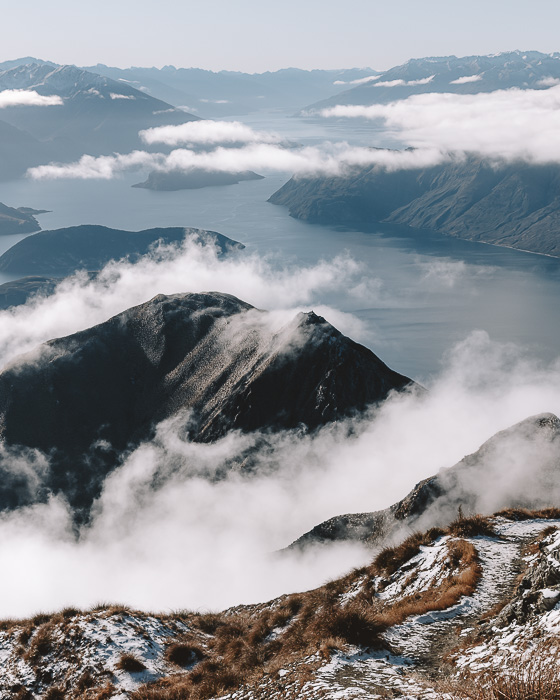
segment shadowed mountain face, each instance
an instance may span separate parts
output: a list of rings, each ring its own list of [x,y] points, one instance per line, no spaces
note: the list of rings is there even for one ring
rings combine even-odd
[[[0,270],[11,274],[67,276],[79,270],[99,270],[110,261],[126,258],[134,262],[150,252],[151,246],[159,242],[166,245],[179,244],[187,237],[199,242],[214,244],[222,255],[230,250],[245,248],[242,244],[218,233],[198,229],[178,227],[157,228],[136,232],[120,230],[97,225],[84,225],[41,232],[26,238],[16,244],[0,257]]]
[[[327,178],[293,178],[269,198],[271,203],[287,206],[293,217],[316,223],[331,225],[370,226],[380,222],[393,223],[419,229],[428,229],[452,236],[556,256],[560,256],[560,167],[553,165],[540,166],[515,163],[495,167],[477,158],[470,158],[463,162],[456,162],[423,169],[390,172],[374,167],[357,169],[345,177]]]
[[[446,526],[456,518],[460,507],[465,515],[478,513],[489,514],[503,508],[544,508],[556,505],[560,494],[560,419],[552,414],[541,414],[527,419],[495,435],[481,446],[479,450],[463,459],[456,465],[418,483],[405,498],[385,510],[368,513],[350,514],[334,517],[320,524],[294,542],[291,547],[299,548],[336,541],[363,541],[372,545],[410,530],[417,531],[434,526]]]
[[[227,294],[212,293],[158,296],[84,332],[45,343],[35,353],[19,358],[0,374],[0,434],[5,446],[36,448],[50,456],[50,467],[40,479],[39,498],[46,488],[64,492],[75,506],[87,506],[99,492],[103,478],[118,462],[119,452],[151,436],[155,423],[181,414],[192,440],[213,441],[235,428],[244,431],[305,427],[312,429],[386,398],[390,391],[401,389],[412,382],[392,371],[368,349],[347,338],[314,313],[299,314],[283,328],[273,328],[270,316]],[[17,499],[8,469],[3,469],[1,507],[33,499],[20,484]]]

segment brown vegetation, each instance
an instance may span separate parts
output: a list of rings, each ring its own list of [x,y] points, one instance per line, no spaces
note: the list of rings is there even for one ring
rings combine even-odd
[[[494,514],[511,520],[518,521],[536,519],[560,519],[560,508],[549,507],[538,510],[531,510],[524,508],[510,508],[504,509]]]
[[[224,615],[194,615],[188,622],[191,627],[205,633],[206,657],[188,673],[174,675],[141,688],[131,695],[132,700],[204,700],[246,685],[254,686],[265,676],[272,679],[279,669],[296,664],[304,658],[326,659],[335,651],[349,644],[372,649],[388,648],[382,635],[390,626],[400,624],[409,616],[447,608],[457,603],[460,597],[472,593],[482,573],[474,545],[464,540],[450,540],[448,544],[447,567],[449,572],[437,586],[391,603],[376,598],[366,584],[352,599],[340,597],[363,578],[365,583],[382,570],[392,572],[397,571],[396,562],[406,562],[417,552],[422,544],[430,544],[444,532],[432,529],[427,535],[416,535],[387,554],[381,554],[371,567],[355,570],[343,578],[304,594],[285,597],[273,607],[258,607]],[[184,643],[189,648],[193,641],[185,639]]]
[[[134,655],[127,653],[123,653],[120,658],[116,665],[117,669],[130,673],[137,673],[145,670],[146,668],[143,662],[135,657]]]
[[[384,548],[378,555],[374,561],[373,566],[386,576],[390,576],[406,563],[420,552],[421,546],[427,546],[431,544],[439,537],[445,534],[445,531],[439,528],[433,528],[423,533],[414,533],[397,546]]]
[[[492,521],[489,517],[478,515],[464,517],[460,516],[450,524],[446,530],[447,534],[457,537],[475,537],[479,536],[494,537],[498,536],[493,526]]]
[[[201,661],[205,657],[205,653],[199,646],[188,641],[175,641],[166,648],[165,659],[170,663],[183,667],[187,666],[195,662]]]

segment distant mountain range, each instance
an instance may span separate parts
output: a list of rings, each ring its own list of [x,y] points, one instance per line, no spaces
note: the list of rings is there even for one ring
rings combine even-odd
[[[518,162],[497,165],[473,157],[466,160],[420,169],[389,171],[373,166],[356,169],[344,177],[293,178],[271,196],[270,203],[288,206],[291,216],[308,221],[330,225],[344,225],[370,228],[382,222],[404,225],[416,229],[428,229],[459,238],[505,246],[560,257],[560,165],[531,165]]]
[[[196,441],[214,441],[230,430],[265,431],[301,427],[311,429],[364,408],[411,384],[411,380],[393,371],[366,348],[350,340],[315,313],[301,313],[278,331],[272,328],[265,312],[257,311],[248,304],[225,293],[160,295],[99,325],[68,337],[49,341],[28,356],[19,357],[0,373],[0,435],[5,446],[35,448],[49,455],[49,470],[43,476],[33,475],[33,484],[0,464],[0,508],[12,508],[45,496],[51,491],[63,492],[74,506],[88,507],[100,490],[105,476],[118,462],[121,452],[152,436],[155,424],[166,418],[183,415],[185,431]]]
[[[523,89],[544,89],[560,82],[560,52],[547,54],[536,51],[513,51],[486,56],[472,56],[462,57],[450,56],[413,59],[379,74],[378,79],[358,85],[326,99],[308,103],[303,112],[316,111],[337,105],[364,105],[390,102],[403,99],[412,95],[431,92],[440,92],[471,94],[515,87]]]
[[[289,68],[271,72],[250,74],[230,71],[215,72],[196,68],[177,68],[168,65],[161,69],[136,67],[123,69],[98,64],[87,69],[144,90],[155,97],[179,106],[184,106],[204,118],[217,118],[230,115],[237,115],[270,109],[296,110],[311,101],[324,99],[345,89],[347,83],[377,75],[377,71],[368,68],[331,70],[305,70]]]
[[[86,72],[110,79],[113,88],[116,82],[122,91],[129,88],[167,103],[185,108],[204,118],[217,118],[229,115],[238,115],[268,109],[296,110],[310,101],[325,99],[337,92],[343,91],[347,84],[377,75],[378,71],[368,68],[361,68],[326,70],[305,70],[290,68],[269,72],[252,74],[226,70],[217,72],[196,68],[175,68],[175,66],[119,68],[98,64],[82,68]],[[62,68],[58,64],[30,57],[0,63],[0,70],[10,70],[31,64],[44,65],[53,69]]]

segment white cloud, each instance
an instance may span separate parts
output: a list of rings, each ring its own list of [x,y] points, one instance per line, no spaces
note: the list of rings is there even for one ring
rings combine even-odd
[[[560,78],[557,78],[550,76],[540,79],[537,83],[538,86],[546,87],[550,87],[555,86],[560,84]]]
[[[171,125],[152,128],[138,132],[141,138],[146,144],[163,143],[172,147],[181,144],[202,144],[206,145],[236,143],[275,143],[280,141],[280,137],[272,133],[255,131],[250,127],[238,121],[233,122],[208,120],[199,120],[177,125]]]
[[[1,517],[0,524],[0,566],[11,573],[0,581],[0,616],[22,616],[71,605],[87,607],[101,600],[120,602],[145,609],[208,609],[269,599],[277,595],[310,588],[372,558],[371,550],[340,545],[305,554],[270,557],[270,553],[286,545],[318,523],[337,514],[383,509],[403,497],[417,481],[453,464],[476,449],[493,434],[534,413],[546,411],[560,412],[560,365],[539,366],[517,348],[492,342],[485,333],[475,333],[453,349],[427,395],[394,395],[384,406],[359,420],[328,426],[313,435],[289,432],[267,438],[265,450],[258,451],[258,436],[231,434],[214,444],[192,444],[181,438],[181,418],[161,423],[154,441],[138,447],[108,479],[89,526],[76,539],[67,507],[61,499]],[[496,454],[491,474],[479,473],[477,487],[489,509],[503,505],[503,498],[525,498],[530,494],[554,501],[558,496],[558,481],[544,494],[538,457],[522,439],[515,454]],[[224,479],[212,479],[228,461],[255,447],[255,472],[249,477],[233,471]],[[32,562],[42,576],[39,584],[25,566],[14,566],[14,561]],[[531,454],[530,471],[520,457]]]
[[[463,76],[456,79],[457,80],[450,81],[450,84],[463,84],[475,82],[482,80],[482,76],[480,75],[470,75],[468,76]]]
[[[117,154],[97,157],[86,155],[76,162],[65,164],[49,164],[28,169],[28,176],[34,179],[110,179],[125,171],[150,168],[165,171],[201,169],[219,172],[237,172],[245,170],[254,170],[260,172],[278,172],[308,176],[317,174],[344,175],[354,166],[375,165],[390,170],[428,167],[442,161],[443,156],[437,149],[399,150],[376,149],[352,146],[346,143],[327,143],[318,146],[297,148],[287,148],[280,145],[263,143],[251,144],[237,148],[219,147],[213,150],[200,152],[188,149],[176,149],[167,154],[136,151],[129,154]]]
[[[56,95],[44,96],[33,90],[14,89],[12,90],[5,90],[0,92],[0,109],[15,106],[55,106],[64,104],[62,98]]]
[[[220,104],[229,104],[230,102],[229,100],[223,99],[210,99],[200,98],[199,101],[203,103]]]
[[[153,167],[163,160],[163,156],[159,154],[153,154],[142,151],[135,151],[128,154],[117,154],[110,156],[102,156],[96,157],[88,155],[82,156],[79,161],[67,164],[53,164],[38,166],[29,170],[28,175],[34,179],[57,179],[64,178],[87,179],[111,179],[118,173],[126,170]]]
[[[435,149],[440,151],[444,159],[449,152],[474,153],[494,159],[519,159],[536,163],[560,162],[560,142],[558,135],[560,128],[560,85],[546,90],[523,90],[515,88],[471,95],[462,95],[451,93],[431,93],[411,96],[405,99],[387,104],[361,105],[340,105],[320,112],[327,117],[357,117],[384,120],[391,136],[410,146],[420,149]]]
[[[329,294],[350,294],[354,288],[364,288],[364,300],[372,301],[372,289],[364,287],[366,272],[362,266],[348,256],[341,256],[309,266],[280,264],[275,258],[265,258],[245,253],[220,260],[212,246],[202,247],[190,236],[182,246],[161,247],[155,250],[153,255],[134,265],[126,262],[112,263],[93,281],[79,274],[62,282],[54,295],[0,313],[0,368],[21,353],[26,353],[50,338],[68,335],[101,322],[126,309],[146,301],[159,293],[168,294],[212,289],[217,291],[230,293],[260,308],[272,309],[299,308],[303,305],[315,302],[328,303]],[[358,332],[355,319],[346,315],[337,317],[342,327]]]
[[[359,85],[371,82],[378,80],[381,76],[377,75],[375,76],[368,76],[363,78],[357,79],[350,81],[344,81],[340,80],[334,81],[333,85]]]
[[[428,77],[421,79],[405,81],[404,79],[397,79],[389,81],[383,81],[375,83],[374,87],[390,87],[409,86],[413,86],[429,84],[434,78],[435,74]]]
[[[113,100],[134,100],[137,98],[133,95],[127,95],[116,93],[110,93],[110,98]]]

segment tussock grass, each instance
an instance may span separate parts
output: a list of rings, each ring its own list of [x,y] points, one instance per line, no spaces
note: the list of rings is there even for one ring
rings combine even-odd
[[[500,511],[494,515],[499,516],[515,521],[519,521],[535,519],[560,519],[560,508],[549,507],[543,509],[533,510],[522,508],[507,508]]]
[[[165,654],[165,658],[168,662],[180,667],[184,667],[196,662],[200,661],[205,657],[205,653],[201,648],[201,647],[191,642],[183,640],[185,641],[176,641],[170,644],[166,649]]]
[[[421,546],[427,546],[431,544],[439,537],[445,534],[445,531],[439,528],[433,528],[423,533],[415,533],[411,535],[400,544],[394,547],[386,547],[380,552],[374,561],[373,568],[386,576],[390,576],[419,553]]]
[[[476,536],[498,537],[490,518],[480,515],[465,517],[459,517],[449,525],[446,531],[449,534],[456,537],[478,537]]]
[[[332,581],[319,588],[300,595],[286,597],[272,608],[240,609],[234,614],[193,615],[188,623],[193,629],[203,633],[206,656],[188,673],[172,676],[140,688],[131,695],[131,700],[205,700],[244,686],[254,686],[265,676],[272,678],[279,668],[291,667],[310,657],[326,660],[336,651],[351,645],[373,649],[388,648],[382,634],[390,627],[402,622],[409,616],[447,608],[457,603],[461,596],[472,593],[482,574],[475,547],[467,540],[449,540],[448,545],[448,575],[436,586],[391,604],[371,596],[365,591],[346,601],[343,596],[353,583],[380,570],[382,566],[376,562],[368,569],[359,569],[336,581]],[[438,529],[424,535],[415,535],[396,549],[396,553],[381,561],[385,571],[395,571],[395,561],[405,562],[424,544],[430,544],[444,532]],[[309,677],[302,673],[301,683]]]
[[[143,662],[133,655],[129,653],[123,653],[120,658],[116,665],[117,669],[130,673],[137,673],[146,670],[146,667]]]
[[[66,700],[67,696],[65,692],[62,688],[52,686],[43,696],[43,700]]]

